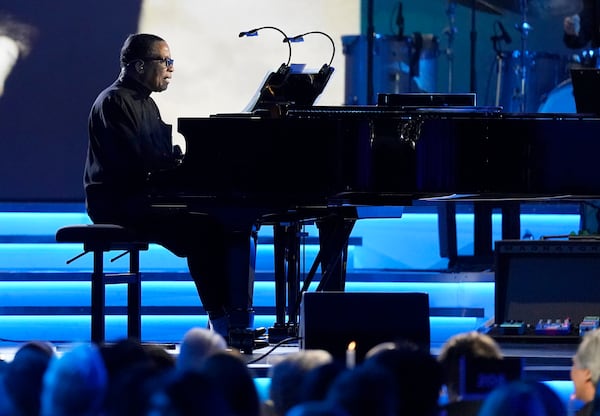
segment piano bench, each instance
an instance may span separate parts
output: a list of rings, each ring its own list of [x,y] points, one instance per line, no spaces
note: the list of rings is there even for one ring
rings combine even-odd
[[[127,336],[141,341],[141,275],[139,267],[139,257],[140,251],[148,250],[149,245],[148,241],[140,241],[133,231],[122,226],[110,224],[85,224],[81,225],[68,225],[57,230],[55,238],[58,243],[83,243],[83,252],[67,261],[67,265],[88,253],[93,253],[93,269],[91,277],[91,341],[100,344],[105,341],[105,289],[107,284],[127,284]],[[124,252],[111,259],[111,263],[127,254],[129,255],[129,270],[125,273],[105,273],[104,268],[104,253],[119,250]]]

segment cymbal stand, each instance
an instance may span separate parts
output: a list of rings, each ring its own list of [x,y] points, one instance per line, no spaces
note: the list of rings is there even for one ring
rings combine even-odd
[[[496,54],[496,85],[495,106],[497,107],[501,105],[501,101],[502,87],[504,82],[505,64],[506,66],[505,59],[506,54],[502,50],[499,44],[501,40],[507,41],[503,36],[492,36],[491,39],[493,43],[493,48]],[[496,23],[500,23],[498,20]]]
[[[367,66],[367,94],[366,105],[375,104],[374,93],[374,77],[373,70],[374,64],[373,60],[375,31],[374,24],[374,0],[368,0],[367,3],[367,60],[366,58]]]
[[[528,73],[527,62],[527,38],[530,31],[531,27],[527,21],[527,13],[528,9],[527,4],[528,0],[521,0],[522,23],[516,27],[521,34],[521,43],[519,72],[520,78],[520,112],[526,112],[526,89]]]
[[[455,36],[457,32],[457,28],[455,24],[455,14],[456,4],[455,0],[448,0],[448,6],[446,10],[446,15],[448,16],[449,26],[445,28],[444,32],[447,36],[448,40],[448,45],[446,49],[446,54],[448,62],[448,93],[452,93],[453,87],[453,78],[454,60],[453,45]]]
[[[476,24],[476,10],[477,0],[472,0],[471,9],[471,22],[470,45],[470,92],[476,93],[476,88],[477,84],[476,79],[476,43],[477,39]]]
[[[500,102],[502,89],[502,85],[504,81],[504,73],[505,59],[503,54],[501,50],[495,48],[496,54],[497,67],[496,78],[496,86],[495,105],[496,107],[500,106]]]

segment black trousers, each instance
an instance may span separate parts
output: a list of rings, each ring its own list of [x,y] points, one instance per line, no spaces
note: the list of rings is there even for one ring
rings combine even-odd
[[[144,239],[150,242],[160,244],[178,256],[187,258],[188,267],[203,306],[211,319],[232,314],[235,318],[230,324],[234,327],[246,328],[252,325],[251,317],[256,249],[256,232],[251,223],[229,224],[226,217],[200,212],[191,212],[187,209],[175,208],[153,208],[147,197],[140,195],[129,195],[116,198],[89,192],[86,201],[87,212],[94,223],[112,223],[132,228]]]

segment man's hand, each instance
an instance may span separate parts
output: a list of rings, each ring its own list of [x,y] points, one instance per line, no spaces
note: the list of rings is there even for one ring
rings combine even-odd
[[[577,14],[565,17],[563,23],[563,27],[565,34],[573,36],[578,36],[581,28],[580,23],[580,16]]]

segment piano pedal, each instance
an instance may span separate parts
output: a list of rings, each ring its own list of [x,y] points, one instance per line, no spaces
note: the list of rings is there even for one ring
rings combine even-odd
[[[264,337],[266,335],[267,331],[268,330],[264,327],[259,327],[254,329],[254,335],[255,339],[259,339]]]
[[[229,346],[239,350],[245,354],[252,354],[253,350],[267,347],[270,343],[262,336],[266,333],[266,329],[260,327],[258,330],[251,328],[231,328],[229,331]]]
[[[271,344],[277,344],[283,341],[288,340],[294,341],[298,339],[298,334],[299,332],[297,324],[293,323],[288,323],[283,325],[281,324],[276,324],[268,329],[268,339]],[[286,345],[290,345],[290,343],[286,341]]]

